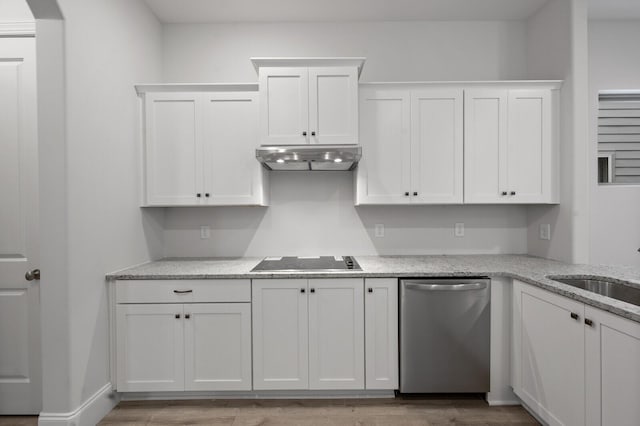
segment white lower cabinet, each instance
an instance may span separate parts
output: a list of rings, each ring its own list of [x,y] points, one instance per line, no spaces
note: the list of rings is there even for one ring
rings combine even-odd
[[[217,304],[187,304],[184,309],[185,325],[184,354],[185,390],[251,390],[251,309],[249,303],[219,303]]]
[[[308,322],[307,279],[261,279],[252,281],[253,341],[253,381],[255,390],[308,389]]]
[[[191,391],[218,391],[251,390],[251,321],[250,280],[139,280],[135,281],[119,281],[115,283],[114,305],[115,333],[113,333],[116,389],[120,392]]]
[[[116,308],[117,322],[117,389],[121,392],[137,392],[197,390],[251,390],[251,311],[249,303],[197,303],[188,304],[118,304]]]
[[[382,278],[378,279],[365,279],[365,355],[366,363],[365,367],[366,375],[365,379],[366,389],[377,389],[390,390],[397,389],[399,384],[398,373],[398,280],[394,278]]]
[[[177,391],[184,390],[184,342],[183,305],[167,304],[120,304],[116,306],[117,336],[117,390],[122,392],[129,391]]]
[[[599,426],[640,425],[640,324],[570,299],[514,280],[512,374],[513,390],[531,410],[549,425],[578,425]]]
[[[640,324],[586,305],[585,310],[585,318],[591,321],[591,325],[585,327],[586,353],[586,417],[588,426],[612,425],[621,426],[636,426],[640,424]]]
[[[583,304],[516,281],[514,281],[514,392],[543,420],[551,425],[583,425],[585,408],[584,401],[584,328],[582,321],[584,310]],[[572,314],[578,318],[573,319]]]
[[[309,388],[322,390],[341,389],[364,389],[364,328],[363,283],[362,279],[309,279]]]
[[[290,390],[302,389],[323,390],[364,389],[364,330],[363,279],[262,279],[253,281],[252,307],[253,311],[254,389],[259,390],[285,389]]]

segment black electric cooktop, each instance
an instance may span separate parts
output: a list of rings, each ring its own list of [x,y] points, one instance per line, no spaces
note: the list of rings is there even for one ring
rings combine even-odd
[[[353,257],[349,256],[302,256],[298,257],[292,256],[286,256],[282,257],[266,257],[257,265],[250,272],[273,271],[320,271],[325,272],[352,271],[361,271],[362,269]]]

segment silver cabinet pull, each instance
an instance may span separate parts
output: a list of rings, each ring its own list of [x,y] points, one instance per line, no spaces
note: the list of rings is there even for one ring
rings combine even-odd
[[[406,282],[405,283],[406,288],[410,289],[426,291],[459,291],[478,290],[482,290],[487,288],[487,284],[480,282],[474,283],[452,284],[426,284]]]
[[[40,280],[40,270],[38,269],[34,269],[30,271],[29,271],[25,274],[25,278],[27,281]]]
[[[174,290],[172,291],[176,294],[184,294],[191,293],[194,291],[190,289],[188,290]]]

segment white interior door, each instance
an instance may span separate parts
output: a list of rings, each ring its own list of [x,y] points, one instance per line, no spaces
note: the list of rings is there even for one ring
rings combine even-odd
[[[364,88],[360,94],[360,105],[361,111],[360,130],[363,154],[357,170],[357,187],[356,204],[408,204],[410,200],[410,169],[411,165],[410,112],[410,92],[406,90],[391,90]]]
[[[25,272],[38,267],[38,194],[37,183],[38,175],[37,152],[35,74],[35,38],[0,38],[0,201],[0,289],[0,414],[37,414],[41,409],[41,387],[40,321],[39,284],[37,280],[29,282],[25,278]]]
[[[363,279],[310,279],[309,284],[309,388],[316,390],[364,389],[364,314]]]
[[[436,203],[457,204],[463,202],[463,89],[424,89],[411,92],[411,197],[412,203]]]

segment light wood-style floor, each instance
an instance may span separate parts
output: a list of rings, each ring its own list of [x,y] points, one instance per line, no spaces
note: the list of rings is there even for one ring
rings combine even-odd
[[[454,399],[433,398],[423,399],[345,399],[327,400],[321,399],[299,400],[209,400],[122,402],[100,422],[100,426],[125,425],[209,425],[254,426],[262,425],[305,426],[325,425],[382,426],[473,425],[539,425],[522,407],[490,407],[483,400],[474,398]],[[0,425],[37,425],[35,419],[31,417],[31,422],[22,422],[19,417],[0,418]]]

